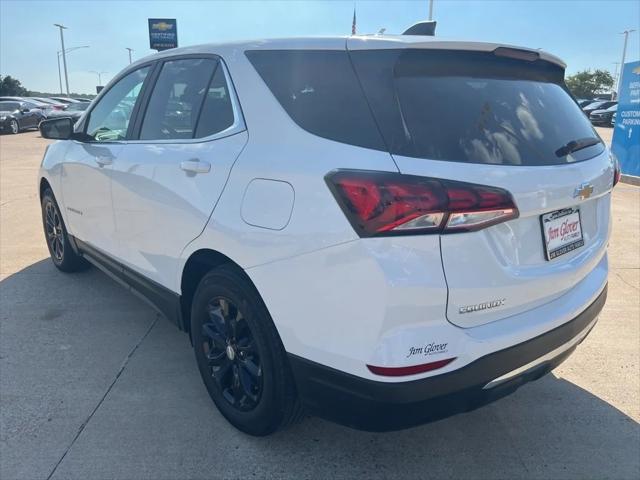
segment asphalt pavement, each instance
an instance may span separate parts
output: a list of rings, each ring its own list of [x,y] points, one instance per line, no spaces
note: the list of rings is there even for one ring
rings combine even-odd
[[[96,269],[73,275],[58,273],[49,259],[42,232],[37,190],[37,169],[48,142],[34,132],[0,136],[0,479],[83,479],[328,478],[377,478],[640,479],[640,188],[622,184],[613,193],[613,235],[611,240],[609,298],[598,325],[570,359],[550,375],[487,407],[417,428],[384,434],[359,432],[309,416],[291,429],[266,438],[252,438],[233,429],[216,410],[200,380],[187,336]]]

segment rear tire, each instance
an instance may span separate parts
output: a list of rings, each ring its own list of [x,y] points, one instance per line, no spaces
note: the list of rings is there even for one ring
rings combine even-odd
[[[301,408],[286,353],[270,315],[255,288],[242,272],[230,265],[224,265],[210,271],[201,281],[194,295],[191,314],[191,331],[197,364],[204,383],[212,399],[224,417],[239,430],[254,436],[264,436],[290,425],[301,417]]]
[[[74,272],[86,269],[89,265],[87,261],[74,251],[71,245],[65,225],[57,203],[51,189],[47,188],[42,197],[42,218],[45,237],[51,258],[55,266],[60,270],[64,272]]]

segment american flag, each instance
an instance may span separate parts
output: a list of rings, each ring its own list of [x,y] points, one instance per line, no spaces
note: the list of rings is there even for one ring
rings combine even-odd
[[[352,25],[352,29],[351,33],[352,35],[356,35],[356,11],[354,6],[353,18]]]

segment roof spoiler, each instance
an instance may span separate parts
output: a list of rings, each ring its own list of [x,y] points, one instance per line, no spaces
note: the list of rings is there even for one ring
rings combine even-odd
[[[403,32],[403,35],[412,35],[433,36],[435,35],[436,21],[424,21],[416,23]]]

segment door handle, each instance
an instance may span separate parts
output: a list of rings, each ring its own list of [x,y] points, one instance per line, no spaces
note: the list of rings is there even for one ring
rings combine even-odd
[[[180,167],[184,171],[192,173],[208,173],[211,169],[211,165],[209,162],[203,161],[197,159],[194,159],[181,162]]]
[[[95,157],[94,158],[96,163],[101,167],[107,166],[112,164],[114,160],[110,157],[102,156],[97,156]]]

